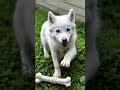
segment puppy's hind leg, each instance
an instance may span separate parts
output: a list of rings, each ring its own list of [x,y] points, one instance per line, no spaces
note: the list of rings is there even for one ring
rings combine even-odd
[[[49,58],[50,56],[49,55],[48,48],[48,44],[46,40],[45,41],[45,37],[42,30],[41,35],[41,39],[43,47],[44,55],[45,58]]]
[[[49,45],[45,44],[43,49],[44,51],[44,56],[45,58],[49,58],[50,57],[49,54],[48,50],[48,46]]]

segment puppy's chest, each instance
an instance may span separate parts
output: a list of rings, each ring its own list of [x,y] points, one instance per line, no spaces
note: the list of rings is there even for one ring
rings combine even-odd
[[[58,52],[65,54],[68,50],[68,48],[58,48],[58,50],[57,48]]]

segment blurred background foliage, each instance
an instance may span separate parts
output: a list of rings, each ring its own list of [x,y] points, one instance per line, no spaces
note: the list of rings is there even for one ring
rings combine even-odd
[[[100,14],[101,22],[101,26],[100,31],[96,40],[97,44],[97,48],[99,52],[99,56],[101,64],[101,65],[98,71],[93,79],[94,80],[91,80],[92,83],[90,84],[93,84],[93,88],[90,90],[120,90],[120,58],[120,22],[119,24],[120,20],[120,0],[97,0],[99,1],[98,4]]]
[[[20,58],[18,44],[17,46],[16,40],[14,36],[14,33],[12,25],[13,15],[15,7],[15,4],[16,0],[0,0],[0,90],[33,90],[34,88],[34,78],[32,76],[28,77],[27,76],[23,76],[21,70],[21,63]]]

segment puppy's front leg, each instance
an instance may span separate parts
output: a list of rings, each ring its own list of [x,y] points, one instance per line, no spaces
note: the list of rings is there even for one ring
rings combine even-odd
[[[70,48],[66,54],[63,60],[62,60],[60,65],[64,67],[70,67],[71,60],[75,57],[76,53],[76,47],[74,46],[75,47]]]
[[[58,54],[57,51],[53,50],[51,50],[51,53],[54,66],[54,71],[55,69],[53,76],[56,77],[61,77],[61,71],[60,66],[58,62],[58,56],[57,58]]]

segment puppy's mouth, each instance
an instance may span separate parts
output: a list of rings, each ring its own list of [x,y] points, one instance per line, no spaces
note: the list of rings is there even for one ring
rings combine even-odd
[[[68,46],[67,45],[67,41],[66,43],[64,42],[60,44],[64,47]]]
[[[69,42],[62,42],[58,41],[59,44],[63,47],[67,47],[68,43]]]

